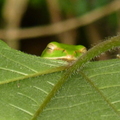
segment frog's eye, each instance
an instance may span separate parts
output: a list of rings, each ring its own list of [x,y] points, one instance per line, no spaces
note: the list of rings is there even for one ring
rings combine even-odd
[[[52,49],[50,47],[46,47],[47,51],[48,50]]]
[[[57,46],[51,43],[49,44],[48,44],[46,48],[48,52],[52,53],[56,48]]]

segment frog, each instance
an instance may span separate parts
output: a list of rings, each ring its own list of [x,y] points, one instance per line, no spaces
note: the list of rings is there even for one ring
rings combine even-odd
[[[60,43],[53,41],[54,42],[50,42],[46,47],[42,53],[41,56],[43,58],[49,59],[62,60],[69,62],[71,62],[77,60],[77,58],[87,52],[86,46],[85,48],[83,45],[72,45],[68,44]]]

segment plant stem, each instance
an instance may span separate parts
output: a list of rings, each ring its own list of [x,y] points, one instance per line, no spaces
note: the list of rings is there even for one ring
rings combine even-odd
[[[70,69],[75,70],[76,70],[86,63],[87,62],[94,58],[95,57],[101,54],[102,53],[106,52],[108,50],[112,49],[116,47],[119,47],[120,45],[120,35],[113,37],[103,42],[102,42],[99,44],[95,46],[89,50],[85,54],[78,58],[79,59],[72,64]]]

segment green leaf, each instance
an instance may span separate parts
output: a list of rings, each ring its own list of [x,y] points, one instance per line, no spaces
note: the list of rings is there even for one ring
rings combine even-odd
[[[60,120],[78,120],[82,119],[87,120],[94,120],[92,119],[101,120],[118,120],[120,116],[120,88],[120,60],[108,60],[110,61],[92,62],[91,62],[87,64],[86,65],[82,71],[73,74],[69,79],[62,87],[59,91],[50,102],[44,110],[42,114],[40,115],[38,120],[50,120],[48,119],[56,120],[60,118],[62,119]]]
[[[120,87],[120,79],[119,81],[120,75],[120,59],[104,61],[94,62],[87,62],[81,69],[80,66],[74,66],[74,62],[70,67],[66,62],[57,60],[49,60],[45,59],[35,56],[29,55],[13,49],[9,48],[4,42],[0,41],[0,85],[0,120],[60,120],[75,120],[84,119],[91,120],[95,119],[100,120],[104,119],[105,120],[118,120],[120,116],[120,101],[120,97],[119,93]],[[80,57],[75,65],[78,63],[82,65],[79,61]],[[87,53],[89,57],[89,55],[92,50]],[[95,51],[95,56],[97,53]],[[105,51],[106,49],[102,50]],[[80,60],[83,61],[83,59]]]

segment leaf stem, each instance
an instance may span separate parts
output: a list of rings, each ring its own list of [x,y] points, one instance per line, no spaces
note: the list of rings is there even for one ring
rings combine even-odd
[[[120,45],[120,35],[113,37],[103,42],[102,42],[99,44],[90,49],[90,50],[80,57],[79,57],[77,61],[74,62],[76,63],[73,63],[70,69],[75,70],[76,70],[86,63],[87,62],[94,58],[95,57],[101,54],[102,53],[106,52],[108,50],[112,49],[116,47],[119,47]]]

